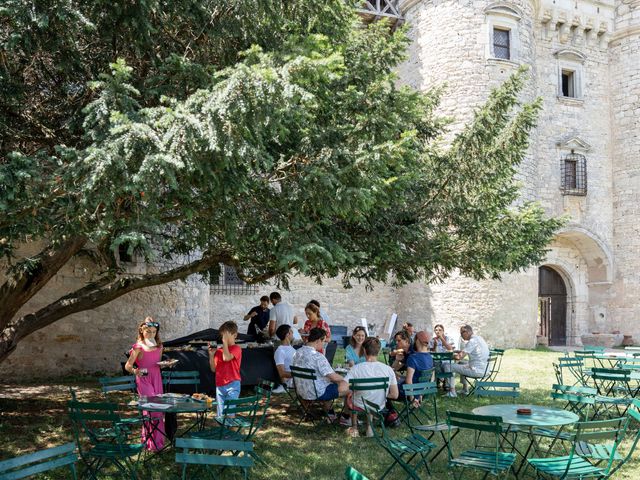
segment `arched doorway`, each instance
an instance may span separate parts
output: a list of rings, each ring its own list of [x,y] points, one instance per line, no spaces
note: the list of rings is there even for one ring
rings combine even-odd
[[[549,345],[566,345],[567,290],[564,281],[558,272],[549,267],[543,266],[539,268],[539,303],[538,307],[539,317],[539,330],[538,334],[548,339]]]

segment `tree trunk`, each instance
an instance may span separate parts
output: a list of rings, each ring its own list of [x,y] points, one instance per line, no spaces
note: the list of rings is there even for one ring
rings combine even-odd
[[[208,270],[220,262],[230,264],[235,263],[227,254],[218,254],[214,255],[204,255],[201,259],[174,269],[155,274],[105,277],[74,292],[59,299],[36,312],[26,314],[10,321],[0,332],[0,363],[6,359],[10,353],[14,351],[20,340],[34,332],[49,325],[62,318],[75,313],[96,308],[132,291],[145,287],[158,285],[184,278],[192,274]]]

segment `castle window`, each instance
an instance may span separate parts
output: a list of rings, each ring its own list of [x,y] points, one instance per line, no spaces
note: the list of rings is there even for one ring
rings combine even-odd
[[[586,156],[572,152],[564,156],[561,160],[561,188],[563,195],[574,195],[583,196],[587,194],[587,183],[586,160]]]
[[[239,276],[234,267],[220,263],[220,272],[217,285],[212,285],[211,290],[213,294],[234,295],[255,295],[258,291],[258,287],[253,285],[246,284]]]
[[[519,61],[519,50],[520,46],[519,31],[522,14],[519,9],[510,2],[499,1],[492,3],[485,8],[485,22],[482,28],[486,36],[486,40],[485,57],[492,63],[496,61],[502,66],[507,62],[516,65]]]
[[[567,69],[562,69],[561,74],[561,90],[562,96],[566,97],[577,98],[577,84],[576,86],[577,75],[575,71]]]
[[[124,243],[120,243],[118,246],[118,254],[120,262],[130,263],[133,262],[133,255],[129,253],[129,243],[125,242]]]
[[[511,34],[510,30],[503,28],[494,27],[493,32],[493,49],[494,57],[500,59],[511,60],[511,45],[510,38]]]

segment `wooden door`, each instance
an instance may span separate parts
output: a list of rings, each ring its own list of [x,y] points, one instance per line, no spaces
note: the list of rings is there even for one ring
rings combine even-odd
[[[567,296],[566,287],[564,281],[558,272],[548,267],[539,267],[539,308],[541,319],[541,329],[540,334],[548,336],[549,341],[549,345],[566,345],[566,330]]]

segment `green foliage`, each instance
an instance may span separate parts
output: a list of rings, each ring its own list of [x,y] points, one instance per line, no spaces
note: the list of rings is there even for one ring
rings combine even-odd
[[[0,153],[0,253],[10,257],[20,243],[41,239],[54,243],[73,236],[85,236],[108,257],[122,243],[152,259],[158,252],[165,257],[201,252],[226,255],[250,282],[275,277],[283,282],[293,270],[315,277],[342,275],[345,282],[440,280],[456,269],[474,278],[497,277],[504,271],[515,271],[540,262],[558,221],[545,218],[537,204],[519,204],[515,174],[525,154],[540,102],[522,105],[517,101],[527,76],[521,71],[495,92],[447,150],[438,145],[447,123],[435,114],[440,91],[422,93],[398,86],[394,70],[402,60],[408,41],[402,29],[392,33],[384,22],[363,28],[343,0],[322,2],[234,1],[119,2],[58,0],[25,2],[9,0],[0,10],[0,84]]]

